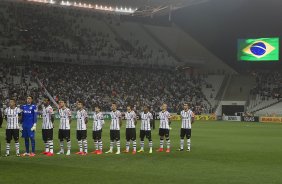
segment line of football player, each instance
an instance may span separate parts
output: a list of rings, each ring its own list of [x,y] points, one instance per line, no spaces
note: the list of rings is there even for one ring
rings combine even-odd
[[[36,105],[31,106],[32,98],[28,96],[27,101],[27,105],[20,108],[17,107],[15,99],[10,99],[9,107],[4,110],[4,116],[7,122],[6,131],[6,152],[4,156],[10,156],[10,144],[14,138],[16,151],[16,156],[35,156],[35,139],[34,141],[37,119]],[[128,105],[124,116],[126,123],[126,145],[124,153],[129,153],[131,142],[132,144],[132,154],[140,153],[144,152],[144,144],[145,138],[148,139],[149,145],[149,153],[153,153],[153,144],[151,134],[151,120],[153,120],[153,115],[149,112],[149,108],[145,105],[140,115],[141,122],[140,133],[140,149],[136,151],[136,130],[137,118],[136,114],[132,109],[130,105]],[[45,98],[42,105],[42,115],[43,119],[42,126],[42,136],[45,146],[45,151],[42,153],[48,156],[54,156],[53,139],[54,117],[54,112],[49,99]],[[67,147],[66,156],[71,154],[70,126],[72,119],[71,110],[67,108],[64,100],[60,100],[59,105],[58,114],[60,119],[58,136],[60,143],[60,151],[56,154],[65,154],[64,141],[66,141]],[[75,154],[82,155],[88,155],[87,131],[88,115],[85,109],[82,101],[77,101],[76,127],[76,137],[78,141],[79,151]],[[113,153],[114,145],[116,145],[117,150],[114,154],[120,154],[120,130],[122,122],[122,113],[117,108],[116,103],[112,103],[110,115],[111,119],[110,128],[110,149],[106,153]],[[169,135],[170,131],[170,122],[171,116],[167,109],[167,105],[163,104],[159,113],[160,124],[159,129],[160,142],[159,149],[155,150],[158,152],[170,152],[170,139]],[[186,136],[187,142],[187,151],[191,150],[191,127],[194,120],[194,114],[190,109],[188,103],[184,103],[180,115],[182,123],[180,133],[180,146],[179,151],[184,151],[184,139]],[[104,123],[104,117],[100,107],[96,104],[93,116],[92,136],[96,150],[90,153],[96,154],[103,154],[102,131]],[[25,153],[20,155],[19,135],[21,131],[25,141]],[[29,138],[31,139],[32,149],[30,153],[29,146]],[[34,116],[29,116],[32,112],[34,109]],[[166,148],[164,151],[164,143],[166,143]],[[25,107],[29,107],[27,111]]]

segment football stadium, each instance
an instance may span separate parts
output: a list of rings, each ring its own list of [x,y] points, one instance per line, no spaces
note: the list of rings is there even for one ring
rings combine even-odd
[[[282,1],[272,0],[94,0],[0,0],[0,184],[50,184],[65,183],[69,184],[116,183],[146,184],[153,183],[169,184],[176,183],[207,184],[281,184],[282,158],[282,66],[280,45],[282,37]]]

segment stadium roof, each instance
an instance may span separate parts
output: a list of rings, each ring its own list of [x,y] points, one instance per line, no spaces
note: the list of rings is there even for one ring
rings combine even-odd
[[[201,3],[207,2],[210,0],[13,0],[16,1],[37,2],[44,3],[48,3],[57,5],[76,6],[99,9],[100,10],[107,10],[112,12],[129,13],[136,13],[133,15],[142,16],[151,16],[157,14],[167,14],[172,11],[181,8]],[[117,10],[119,11],[112,11]]]

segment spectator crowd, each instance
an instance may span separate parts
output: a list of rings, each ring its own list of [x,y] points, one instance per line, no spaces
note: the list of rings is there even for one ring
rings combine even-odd
[[[186,74],[180,71],[162,70],[135,68],[106,67],[102,66],[88,66],[61,64],[50,65],[50,63],[34,63],[22,66],[12,66],[3,64],[3,69],[1,72],[3,77],[0,84],[2,93],[1,99],[5,102],[11,97],[16,97],[20,103],[24,103],[26,95],[32,95],[36,100],[38,104],[44,95],[44,90],[36,81],[36,77],[44,87],[52,96],[56,100],[65,99],[70,107],[74,110],[76,101],[80,100],[84,101],[87,109],[92,109],[93,105],[98,104],[106,111],[110,110],[110,104],[116,101],[120,109],[125,110],[128,104],[132,105],[136,110],[140,110],[145,105],[150,106],[152,110],[159,111],[162,103],[167,103],[171,112],[179,112],[182,108],[183,102],[190,102],[196,114],[208,113],[209,109],[204,96],[201,91],[201,88],[190,84],[197,81],[194,77]],[[11,79],[17,77],[18,83]],[[15,72],[15,67],[20,71]]]

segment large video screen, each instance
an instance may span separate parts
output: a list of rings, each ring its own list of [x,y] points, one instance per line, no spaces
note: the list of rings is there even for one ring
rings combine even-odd
[[[278,61],[279,59],[279,38],[258,38],[256,39],[238,39],[238,52],[237,56],[239,61],[253,61],[257,62],[262,61]]]

